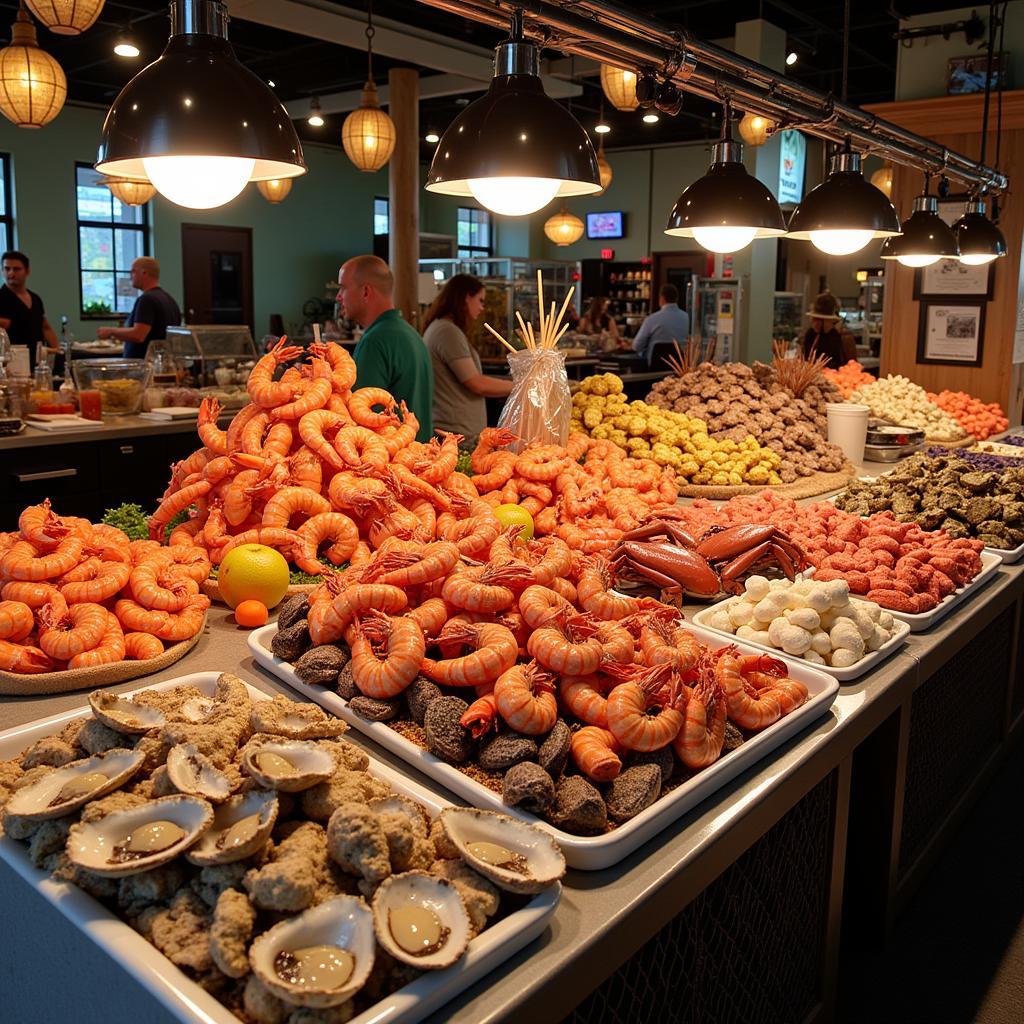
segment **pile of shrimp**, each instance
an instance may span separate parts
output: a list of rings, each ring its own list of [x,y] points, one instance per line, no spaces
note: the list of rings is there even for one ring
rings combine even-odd
[[[130,541],[120,529],[75,517],[57,515],[46,500],[21,512],[17,531],[0,535],[0,669],[26,674],[92,667],[127,660],[148,660],[163,654],[165,642],[176,643],[193,637],[201,629],[210,600],[199,593],[199,583],[209,575],[210,563],[199,551],[164,547],[153,541]]]
[[[537,737],[548,735],[561,717],[573,730],[570,755],[579,772],[600,783],[618,776],[627,753],[670,747],[686,770],[710,766],[723,752],[727,718],[746,731],[762,730],[804,703],[809,693],[803,684],[790,678],[784,661],[765,655],[746,656],[735,647],[710,650],[684,625],[679,610],[655,600],[616,593],[613,571],[604,555],[586,556],[555,536],[524,542],[514,526],[498,535],[476,558],[467,557],[453,541],[416,542],[389,537],[367,561],[328,578],[309,596],[308,629],[314,646],[344,640],[350,645],[352,681],[364,696],[379,700],[395,700],[421,675],[472,700],[459,723],[478,738],[499,729]]]
[[[637,527],[652,510],[675,505],[678,492],[674,471],[647,459],[630,457],[611,441],[590,439],[586,434],[572,434],[566,446],[530,445],[518,456],[506,448],[519,439],[508,431],[490,428],[481,432],[479,444],[471,455],[472,482],[485,501],[494,506],[511,503],[521,505],[532,514],[537,535],[554,535],[566,541],[574,549],[590,554],[612,549],[624,533]]]

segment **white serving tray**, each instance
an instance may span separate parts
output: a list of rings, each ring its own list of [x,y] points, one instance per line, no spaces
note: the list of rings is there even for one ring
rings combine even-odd
[[[238,1024],[238,1020],[226,1007],[190,979],[150,943],[99,902],[71,883],[57,881],[31,864],[25,845],[5,837],[0,838],[0,858],[92,941],[114,959],[183,1024]],[[457,994],[484,977],[544,930],[560,899],[561,887],[558,883],[474,938],[461,961],[443,971],[429,971],[352,1019],[351,1024],[411,1024],[436,1011]],[[12,758],[38,739],[54,734],[73,718],[90,714],[88,705],[49,718],[0,733],[0,759]],[[369,772],[389,783],[395,791],[423,804],[433,817],[450,803],[370,756]],[[165,690],[177,685],[190,684],[212,696],[219,672],[199,672],[140,689]],[[253,700],[267,700],[269,696],[246,684]]]
[[[825,665],[812,665],[815,669],[833,676],[841,682],[847,682],[858,678],[892,655],[905,644],[911,631],[909,623],[897,619],[894,624],[894,632],[890,639],[876,651],[870,653],[853,666],[842,668]],[[726,603],[727,599],[703,609],[692,617],[693,622],[733,642],[741,642],[775,656],[788,663],[809,664],[802,657],[791,655],[765,644],[741,638],[709,625],[709,620],[716,610]],[[851,597],[851,602],[866,603]]]
[[[306,684],[296,675],[291,665],[274,656],[268,648],[277,625],[271,624],[249,633],[248,645],[257,662],[291,686],[472,805],[509,814],[548,829],[559,842],[569,866],[583,870],[599,870],[617,863],[709,796],[830,709],[839,689],[837,680],[805,663],[789,663],[792,677],[808,685],[809,699],[803,706],[751,739],[607,834],[588,838],[561,830],[534,815],[504,805],[500,795],[402,736],[384,723],[368,722],[349,710],[347,702],[326,686]],[[721,646],[719,634],[697,626],[692,629],[699,639],[716,648]],[[740,640],[735,643],[740,650],[749,654],[756,649]]]

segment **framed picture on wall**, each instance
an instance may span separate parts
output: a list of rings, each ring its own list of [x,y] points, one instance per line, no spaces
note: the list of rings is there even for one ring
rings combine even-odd
[[[967,299],[991,299],[993,294],[994,264],[973,266],[962,263],[957,259],[941,259],[932,264],[915,271],[913,294],[914,299],[944,298],[953,297]]]
[[[982,361],[982,351],[986,304],[984,300],[971,302],[959,300],[951,302],[922,301],[920,305],[919,332],[917,355],[917,363],[981,366]]]

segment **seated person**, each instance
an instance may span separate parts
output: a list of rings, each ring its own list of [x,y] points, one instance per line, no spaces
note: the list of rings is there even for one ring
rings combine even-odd
[[[653,350],[656,343],[671,343],[675,341],[681,345],[685,343],[689,333],[689,317],[678,305],[679,293],[675,285],[665,284],[659,290],[659,310],[646,317],[632,342],[633,349],[642,356],[650,367],[652,360]]]

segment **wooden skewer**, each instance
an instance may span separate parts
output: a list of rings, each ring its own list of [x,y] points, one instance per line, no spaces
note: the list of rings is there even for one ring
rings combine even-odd
[[[520,313],[517,309],[515,315],[520,326],[522,336],[524,340],[524,345],[528,348],[533,348],[527,328],[527,327]]]
[[[568,330],[570,325],[566,322],[560,329],[554,339],[550,347],[555,349],[557,343],[560,339]]]
[[[532,323],[527,324],[527,328],[529,336],[530,348],[535,349],[538,347],[536,342]]]
[[[575,290],[575,285],[572,285],[569,290],[558,314],[556,323],[561,323]]]
[[[538,292],[538,308],[542,342],[546,334],[546,328],[544,312],[545,304],[544,300],[542,272],[539,268],[537,272]]]
[[[320,345],[321,343],[321,328],[319,323],[312,324],[315,344]]]
[[[489,324],[485,322],[484,326],[505,348],[514,353],[517,351],[506,339]]]
[[[556,303],[553,299],[550,304],[550,312],[547,324],[547,347],[553,347],[553,336],[557,328],[557,323],[555,317]]]

